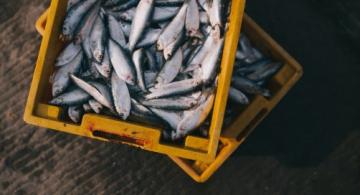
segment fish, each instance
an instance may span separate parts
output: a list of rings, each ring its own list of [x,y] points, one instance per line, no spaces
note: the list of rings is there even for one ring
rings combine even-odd
[[[100,64],[95,61],[93,61],[94,64],[99,73],[105,78],[107,79],[110,78],[111,72],[112,72],[112,68],[109,56],[108,51],[109,50],[105,49],[104,57],[101,63]]]
[[[186,34],[190,37],[198,37],[200,33],[199,29],[200,25],[200,17],[199,10],[197,2],[197,0],[189,0],[188,9],[187,9],[185,25],[186,29]]]
[[[161,98],[157,99],[145,100],[141,101],[141,104],[154,108],[164,109],[169,110],[184,110],[189,109],[195,106],[198,102],[196,99],[189,97],[183,96],[179,96],[181,97],[177,97]]]
[[[180,47],[175,53],[170,60],[166,61],[166,62],[158,74],[156,78],[156,82],[157,86],[158,84],[162,85],[163,84],[167,84],[173,81],[180,71],[183,61],[183,55],[182,50]]]
[[[128,0],[105,0],[105,3],[104,1],[103,6],[108,7],[119,5],[121,5],[127,1]]]
[[[223,0],[210,0],[208,1],[207,2],[206,8],[205,10],[208,14],[209,19],[210,23],[213,28],[218,28],[222,27],[221,12],[221,6],[223,2],[221,1]]]
[[[188,5],[187,3],[184,3],[177,14],[172,21],[168,24],[160,35],[159,38],[157,42],[157,48],[158,50],[162,50],[166,48],[166,46],[167,46],[176,40],[176,39],[182,31],[184,27],[185,23],[186,12]]]
[[[91,96],[83,90],[78,88],[73,88],[56,97],[49,101],[49,103],[53,105],[64,106],[73,106],[87,102],[90,98]]]
[[[158,6],[174,6],[176,7],[181,5],[186,1],[184,0],[155,0],[155,5]]]
[[[86,82],[83,80],[77,77],[72,74],[70,74],[70,76],[73,82],[79,87],[85,91],[89,94],[96,100],[103,105],[110,109],[113,109],[112,105],[111,95],[109,95],[104,85],[98,83],[92,82]]]
[[[82,116],[84,112],[82,108],[83,107],[77,106],[70,106],[68,109],[68,115],[71,120],[75,123],[79,123],[81,120]]]
[[[147,47],[154,44],[157,40],[160,35],[160,33],[163,31],[160,29],[148,29],[139,41],[136,45],[136,49],[141,48]]]
[[[134,7],[132,8],[127,10],[123,12],[117,12],[119,13],[118,17],[119,19],[127,22],[131,22],[132,21],[134,17],[136,12],[136,8]]]
[[[102,104],[101,104],[97,101],[94,99],[90,99],[88,102],[88,103],[91,108],[91,111],[92,109],[95,113],[99,114],[103,108]]]
[[[272,60],[267,58],[263,58],[265,59],[260,60],[248,65],[240,67],[241,68],[236,69],[236,74],[242,75],[246,75],[254,72],[271,63],[272,63]]]
[[[92,110],[92,108],[90,107],[89,103],[84,103],[83,105],[83,109],[85,113],[91,112]],[[89,95],[89,97],[90,97],[90,96]]]
[[[68,12],[70,8],[73,7],[73,6],[83,0],[68,0],[67,6],[67,10]]]
[[[171,128],[176,129],[178,125],[182,119],[182,112],[178,112],[170,111],[162,109],[152,108],[150,107],[149,109],[156,115],[168,124]]]
[[[106,35],[105,26],[102,17],[99,15],[95,21],[90,37],[90,47],[92,54],[94,60],[98,63],[102,63],[104,57],[106,41]]]
[[[212,79],[215,77],[217,68],[218,68],[218,60],[219,60],[223,45],[224,40],[223,39],[220,39],[214,44],[213,48],[207,55],[204,59],[201,64],[201,70],[200,72],[202,73],[201,78],[202,79],[204,83],[209,83],[211,79]]]
[[[65,65],[69,63],[81,52],[81,48],[80,46],[73,43],[71,43],[67,45],[59,55],[56,60],[55,65],[55,66],[59,67]]]
[[[177,13],[179,9],[179,7],[162,7],[158,6],[160,7],[154,7],[153,13],[152,16],[152,22],[155,23],[163,22],[168,20],[174,17]],[[155,5],[157,2],[157,0],[155,0]]]
[[[99,10],[100,10],[100,1],[99,1],[88,11],[90,12],[86,14],[80,23],[75,33],[74,42],[76,44],[80,44],[88,37],[90,37],[90,34],[93,28],[95,20],[97,19]]]
[[[275,74],[281,68],[282,64],[283,63],[277,62],[273,62],[275,63],[270,63],[266,65],[261,68],[260,68],[254,72],[246,76],[249,79],[253,81],[259,81],[267,79]]]
[[[133,51],[142,34],[151,15],[153,8],[153,6],[154,0],[140,0],[140,1],[136,9],[136,12],[133,20],[131,25],[131,29],[129,39],[129,51]]]
[[[126,82],[120,79],[116,73],[113,73],[111,77],[112,94],[114,101],[114,106],[117,113],[123,120],[126,120],[130,114],[131,108],[131,99],[130,95]]]
[[[53,81],[52,89],[52,93],[53,97],[55,97],[59,95],[65,91],[68,86],[69,86],[70,82],[69,74],[76,74],[80,71],[82,64],[83,60],[83,56],[82,52],[81,52],[77,54],[77,55],[72,61],[67,64],[60,67],[55,73]]]
[[[184,115],[181,120],[178,124],[175,131],[172,131],[171,137],[173,141],[181,138],[185,136],[190,132],[194,130],[200,126],[205,120],[210,113],[214,104],[215,94],[213,89],[207,89],[209,90],[205,91],[201,98],[200,102],[198,106],[190,110],[184,111],[183,115]]]
[[[185,33],[184,29],[180,32],[181,33],[177,35],[179,36],[175,38],[175,40],[164,48],[163,52],[165,60],[169,60],[173,54],[182,44],[185,39]]]
[[[131,28],[131,24],[130,24],[126,22],[124,22],[118,21],[123,32],[126,38],[128,38],[130,35]]]
[[[257,94],[261,95],[265,97],[270,97],[271,95],[270,91],[259,86],[254,82],[248,79],[243,77],[233,76],[232,81],[232,86],[239,90],[246,92],[244,93],[253,94]]]
[[[249,104],[249,102],[250,102],[248,98],[244,93],[237,89],[233,87],[230,87],[229,92],[229,98],[235,102],[243,105]]]
[[[127,53],[121,48],[121,46],[111,39],[109,39],[108,42],[108,46],[110,61],[112,65],[114,70],[120,79],[131,85],[134,85],[136,80],[135,72],[133,67],[134,67],[132,60],[128,57]]]
[[[122,47],[122,48],[127,49],[127,44],[125,34],[123,31],[122,25],[121,22],[117,21],[112,15],[108,14],[107,16],[106,14],[106,19],[107,23],[109,36],[110,36],[112,40],[113,40]]]
[[[79,24],[83,18],[84,16],[97,1],[98,0],[89,0],[85,1],[81,1],[72,6],[68,11],[65,17],[62,27],[62,31],[60,37],[61,40],[68,41],[72,40]]]
[[[147,60],[148,68],[148,69],[153,71],[157,71],[158,66],[157,63],[157,62],[154,55],[153,54],[149,49],[146,49],[144,52]]]
[[[153,99],[163,97],[185,94],[193,91],[199,87],[202,83],[201,80],[197,79],[190,79],[186,80],[178,81],[167,84],[162,85],[158,85],[153,88],[148,89],[152,93],[150,93],[144,96],[146,100],[147,99]]]
[[[139,3],[140,0],[124,0],[124,3],[119,3],[115,5],[113,5],[113,7],[109,10],[114,11],[123,11],[131,8],[135,6]],[[111,0],[114,1],[120,1],[118,0]]]
[[[140,87],[142,91],[146,92],[147,91],[144,79],[143,70],[143,59],[144,53],[143,49],[139,49],[134,51],[133,56],[132,58],[135,66],[137,82],[138,86]]]

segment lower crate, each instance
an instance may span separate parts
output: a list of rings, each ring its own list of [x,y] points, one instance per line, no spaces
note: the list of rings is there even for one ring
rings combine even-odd
[[[208,180],[230,156],[248,136],[254,129],[269,113],[281,100],[301,77],[303,72],[299,63],[295,60],[247,15],[245,15],[243,22],[243,31],[249,38],[254,45],[268,55],[273,57],[275,60],[285,63],[282,68],[269,83],[269,88],[272,92],[273,98],[267,99],[261,96],[256,96],[251,104],[245,108],[229,127],[223,130],[217,155],[215,160],[211,163],[206,163],[199,161],[190,160],[172,156],[168,156],[197,182],[204,182]]]

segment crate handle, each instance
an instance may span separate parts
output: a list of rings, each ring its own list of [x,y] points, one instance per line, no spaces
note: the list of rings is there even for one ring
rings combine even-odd
[[[103,131],[99,130],[94,130],[91,132],[93,137],[104,139],[110,142],[117,143],[129,143],[127,144],[137,145],[142,147],[145,146],[146,141],[141,139],[135,138],[128,136],[124,135],[120,135]]]
[[[236,138],[237,141],[241,141],[239,140],[243,139],[248,136],[253,129],[262,121],[269,112],[270,111],[266,108],[262,108],[259,113],[255,115],[255,116],[246,127]]]

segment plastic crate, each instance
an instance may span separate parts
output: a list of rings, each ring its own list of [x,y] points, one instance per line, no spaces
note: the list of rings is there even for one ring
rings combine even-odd
[[[270,56],[279,61],[284,62],[284,66],[282,68],[273,78],[269,83],[269,87],[274,95],[271,99],[267,99],[257,95],[252,102],[247,106],[233,122],[230,126],[223,131],[220,140],[221,142],[215,161],[208,163],[200,161],[189,160],[173,156],[169,157],[177,164],[190,176],[197,182],[206,182],[226,160],[239,146],[262,120],[266,117],[269,113],[280,101],[293,86],[301,77],[303,73],[302,68],[299,63],[295,60],[249,17],[245,14],[243,24],[243,32],[247,35],[254,45],[261,49],[265,53]]]
[[[226,34],[221,63],[221,70],[219,77],[214,106],[212,114],[212,120],[209,131],[209,138],[205,138],[188,135],[182,145],[165,143],[161,142],[161,130],[157,128],[136,123],[123,121],[106,116],[94,114],[85,114],[80,125],[60,120],[61,108],[47,104],[51,96],[49,79],[54,69],[53,65],[56,57],[64,45],[59,39],[61,26],[66,10],[67,1],[52,0],[48,13],[47,21],[31,86],[24,114],[24,120],[28,123],[39,126],[104,141],[109,141],[117,143],[124,143],[147,150],[165,154],[178,156],[184,158],[209,162],[215,159],[217,148],[219,143],[220,135],[230,83],[237,44],[239,38],[245,2],[244,0],[233,0],[231,5],[230,24]]]

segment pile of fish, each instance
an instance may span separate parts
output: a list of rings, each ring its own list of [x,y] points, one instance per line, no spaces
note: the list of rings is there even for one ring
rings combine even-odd
[[[199,127],[204,123],[212,109],[214,101],[216,82],[224,39],[225,28],[230,6],[229,1],[221,0],[69,0],[60,38],[66,45],[57,58],[55,64],[56,68],[51,80],[53,98],[49,104],[61,106],[66,109],[66,114],[74,123],[79,123],[84,113],[94,112],[113,116],[123,120],[128,120],[157,125],[161,124],[165,131],[166,137],[172,140],[180,139]],[[230,97],[241,103],[247,103],[248,99],[241,91],[250,94],[261,94],[269,97],[269,92],[261,87],[264,75],[268,70],[261,65],[250,65],[262,57],[260,53],[245,41],[239,41],[246,47],[238,51],[236,69],[238,77],[233,78],[234,87],[230,91]]]

